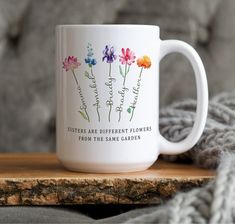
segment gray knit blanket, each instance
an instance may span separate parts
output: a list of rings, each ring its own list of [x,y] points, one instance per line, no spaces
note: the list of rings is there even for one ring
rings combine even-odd
[[[235,91],[230,93],[224,93],[216,96],[210,100],[208,112],[208,116],[206,126],[202,136],[196,145],[186,153],[174,156],[168,156],[164,155],[163,158],[169,161],[173,161],[192,162],[198,166],[205,168],[216,168],[219,164],[221,156],[224,152],[235,152]],[[176,142],[182,140],[190,133],[194,120],[196,108],[196,100],[185,100],[187,101],[177,102],[162,110],[160,114],[160,129],[162,134],[168,139]]]
[[[163,156],[163,158],[169,161],[174,161],[179,160],[183,162],[191,162],[201,167],[208,168],[215,168],[218,166],[216,178],[207,185],[201,188],[194,189],[186,193],[179,193],[172,199],[163,205],[145,209],[135,210],[115,217],[99,220],[99,223],[124,223],[128,224],[135,223],[164,223],[180,224],[197,223],[224,224],[235,223],[235,92],[231,93],[225,93],[217,96],[210,100],[208,119],[203,135],[193,149],[183,154],[175,156]],[[176,103],[162,110],[160,122],[161,132],[165,137],[172,141],[178,141],[186,137],[190,131],[192,127],[194,119],[196,107],[196,101],[192,100],[187,100],[183,102]]]
[[[128,220],[124,223],[163,223],[182,224],[195,223],[226,224],[235,223],[235,154],[227,154],[222,157],[221,163],[219,167],[218,172],[216,179],[203,188],[195,189],[187,193],[181,193],[179,194],[165,205],[163,206],[157,207],[149,212]]]

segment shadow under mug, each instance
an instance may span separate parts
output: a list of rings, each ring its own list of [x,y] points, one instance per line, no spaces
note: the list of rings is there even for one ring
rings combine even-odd
[[[158,26],[146,25],[57,25],[56,30],[56,72],[57,94],[57,156],[64,166],[75,171],[109,173],[140,171],[149,168],[157,159],[159,154],[175,154],[182,153],[193,147],[202,134],[206,121],[208,105],[208,90],[205,69],[199,56],[191,46],[184,42],[177,40],[161,40],[159,36],[160,30]],[[197,108],[195,120],[191,133],[183,141],[176,143],[171,142],[162,137],[159,131],[159,64],[163,57],[172,52],[182,53],[190,62],[194,71],[197,90]]]

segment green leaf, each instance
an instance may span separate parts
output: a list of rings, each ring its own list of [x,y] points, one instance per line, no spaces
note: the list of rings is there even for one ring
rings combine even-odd
[[[87,116],[81,111],[78,111],[82,117],[86,120],[88,120]]]
[[[124,77],[123,72],[121,66],[122,65],[119,65],[119,69],[120,73],[122,76],[123,77]]]
[[[130,106],[127,110],[128,113],[131,113],[131,109]]]

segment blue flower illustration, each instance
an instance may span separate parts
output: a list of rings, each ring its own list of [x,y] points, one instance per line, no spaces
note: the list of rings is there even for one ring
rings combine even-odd
[[[115,59],[116,61],[117,56],[115,55],[115,51],[113,46],[111,47],[107,45],[106,45],[104,50],[103,51],[103,55],[104,55],[102,59],[104,61],[105,59],[107,63],[112,63]]]
[[[97,62],[95,58],[93,57],[94,55],[92,45],[89,43],[88,42],[87,48],[88,54],[87,52],[87,57],[84,59],[86,64],[87,64],[89,68],[86,72],[85,70],[85,77],[89,79],[91,82],[91,84],[89,86],[93,91],[95,95],[95,101],[92,105],[96,107],[97,117],[98,115],[98,120],[100,123],[100,114],[99,110],[101,106],[100,105],[100,101],[98,89],[96,81],[96,79],[95,75],[93,71],[93,66],[97,64]]]
[[[97,63],[96,59],[90,57],[86,57],[88,58],[85,58],[85,63],[89,65],[89,67],[96,65]]]
[[[88,43],[87,50],[88,50],[87,57],[85,59],[85,63],[88,64],[89,67],[91,67],[97,64],[97,62],[95,58],[93,58],[94,52],[93,54],[93,49],[90,43]]]

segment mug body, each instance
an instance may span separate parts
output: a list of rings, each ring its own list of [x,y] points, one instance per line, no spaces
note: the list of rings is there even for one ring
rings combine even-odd
[[[88,172],[121,172],[145,170],[155,162],[159,154],[158,143],[159,129],[158,125],[159,83],[159,27],[144,25],[59,25],[56,29],[56,72],[57,94],[57,156],[64,166],[72,170]]]

